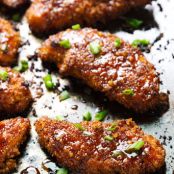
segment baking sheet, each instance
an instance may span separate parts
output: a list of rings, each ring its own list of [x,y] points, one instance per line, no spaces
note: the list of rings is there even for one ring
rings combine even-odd
[[[50,173],[54,174],[58,168],[53,161],[39,146],[33,124],[35,120],[44,115],[54,118],[57,115],[63,115],[65,119],[74,122],[78,122],[82,120],[82,114],[86,111],[90,111],[94,117],[97,111],[108,108],[109,114],[105,121],[109,121],[115,119],[120,119],[132,117],[143,129],[146,132],[153,135],[161,141],[166,150],[166,165],[157,173],[166,174],[172,174],[174,171],[174,23],[173,19],[174,13],[174,0],[157,0],[152,2],[152,5],[148,5],[143,9],[139,9],[133,13],[131,12],[126,16],[143,19],[144,23],[142,27],[138,30],[132,30],[125,25],[125,17],[122,17],[106,27],[99,27],[100,29],[109,31],[120,36],[125,40],[131,42],[136,39],[148,39],[152,44],[148,49],[144,49],[144,53],[150,62],[152,62],[155,66],[160,75],[161,83],[161,96],[162,104],[155,112],[147,113],[141,115],[128,111],[117,103],[110,103],[101,93],[97,93],[80,82],[74,79],[61,77],[57,72],[56,68],[45,65],[43,66],[40,60],[35,55],[35,51],[40,45],[43,39],[40,39],[32,35],[27,23],[25,17],[21,19],[21,22],[15,24],[16,28],[19,30],[22,37],[23,45],[19,52],[20,59],[28,59],[30,67],[28,71],[22,74],[29,83],[34,99],[35,100],[29,113],[27,114],[31,121],[32,125],[31,136],[26,144],[26,146],[22,148],[22,154],[19,159],[17,171],[12,172],[15,174],[20,173],[26,174],[27,173],[33,174],[38,173],[45,174]],[[53,75],[53,79],[57,86],[55,92],[47,92],[43,83],[42,77],[49,72]],[[71,93],[71,98],[62,102],[59,102],[59,92],[65,89]],[[10,12],[4,11],[4,7],[0,7],[1,15],[11,19],[11,17],[16,11]],[[23,8],[20,13],[24,13]]]

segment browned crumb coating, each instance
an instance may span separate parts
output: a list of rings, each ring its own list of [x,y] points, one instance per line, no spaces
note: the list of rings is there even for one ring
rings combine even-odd
[[[14,9],[16,9],[23,6],[28,2],[30,1],[28,0],[0,0],[0,4],[2,4],[9,8]]]
[[[81,126],[83,130],[78,129],[74,124],[66,121],[59,121],[50,119],[46,117],[38,119],[35,124],[36,130],[39,136],[39,141],[42,146],[55,158],[58,164],[69,169],[72,173],[85,174],[146,174],[151,173],[157,170],[163,166],[165,159],[165,150],[157,139],[150,135],[146,134],[130,119],[125,120],[121,120],[110,123],[104,123],[96,121],[88,122],[81,122]],[[140,140],[144,141],[144,145],[139,152],[126,153],[125,150],[132,144]],[[125,152],[120,155],[116,156],[112,156],[115,150]],[[113,137],[113,141],[107,141],[104,137],[109,135]],[[116,126],[115,130],[111,131],[108,130],[114,123]]]
[[[23,77],[17,72],[16,72],[10,68],[6,68],[0,67],[0,71],[4,72],[4,71],[8,73],[8,78],[4,81],[0,79],[0,115],[3,116],[7,114],[10,115],[14,115],[20,113],[27,110],[30,105],[32,101],[32,97],[27,83],[25,81]]]
[[[3,66],[10,66],[14,64],[17,60],[17,56],[18,50],[20,46],[20,42],[21,44],[19,33],[15,31],[13,27],[7,20],[0,18],[0,65]]]
[[[21,154],[20,153],[19,149],[21,145],[22,144],[23,144],[26,139],[30,129],[30,124],[29,119],[25,118],[21,118],[20,117],[16,118],[2,121],[0,123],[0,173],[3,174],[9,173],[16,168],[16,157]]]
[[[92,26],[98,22],[103,23],[113,20],[133,8],[138,8],[145,5],[151,1],[149,0],[65,0],[35,0],[30,7],[27,12],[26,16],[27,16],[30,28],[36,33],[40,34],[41,33],[46,33],[57,30],[63,29],[77,23]]]
[[[95,29],[84,28],[79,30],[73,30],[69,29],[65,31],[52,36],[44,42],[42,46],[39,50],[39,55],[42,60],[56,63],[60,73],[78,78],[82,80],[91,87],[96,90],[104,93],[111,100],[116,101],[123,105],[127,108],[132,109],[137,112],[144,112],[155,107],[159,101],[159,79],[153,65],[147,61],[145,57],[142,52],[138,49],[133,47],[128,43],[121,40],[121,45],[118,47],[115,46],[115,40],[119,38],[112,34],[101,32]],[[100,53],[96,55],[92,54],[89,45],[92,43],[97,43],[100,45],[101,49]],[[69,50],[59,45],[59,42],[63,40],[69,40],[71,47]]]

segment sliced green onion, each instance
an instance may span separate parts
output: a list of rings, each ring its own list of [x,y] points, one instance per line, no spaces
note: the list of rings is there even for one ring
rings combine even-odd
[[[65,168],[60,168],[57,172],[56,174],[68,174],[68,170]]]
[[[134,92],[133,89],[125,89],[122,93],[127,96],[134,96]]]
[[[52,90],[54,88],[54,84],[52,80],[52,76],[49,74],[47,74],[43,79],[46,87],[48,90]]]
[[[91,53],[95,55],[99,54],[101,51],[101,47],[99,43],[95,41],[93,42],[91,42],[89,46],[90,48]]]
[[[77,30],[81,29],[81,28],[80,24],[75,24],[77,25],[73,25],[72,28],[73,30]]]
[[[133,18],[129,18],[127,19],[126,20],[127,24],[131,27],[135,29],[137,29],[144,23],[142,22],[144,21]]]
[[[114,43],[115,45],[115,47],[119,48],[120,47],[122,43],[121,39],[117,38]]]
[[[78,129],[82,131],[84,131],[85,130],[80,123],[74,123],[74,126]]]
[[[115,130],[117,126],[117,125],[118,124],[114,123],[108,128],[106,129],[109,131],[115,131]]]
[[[95,120],[99,121],[103,121],[108,113],[108,111],[107,110],[103,110],[103,111],[96,113],[95,118]]]
[[[120,150],[114,150],[112,154],[113,157],[117,157],[123,154],[124,153]]]
[[[128,147],[125,151],[128,153],[139,151],[144,145],[145,144],[144,141],[138,141],[134,143]]]
[[[21,17],[19,13],[17,13],[12,16],[12,20],[16,22],[19,22]]]
[[[66,49],[72,48],[71,47],[71,45],[69,40],[67,39],[65,40],[61,40],[59,43],[60,46]]]
[[[88,121],[89,121],[93,118],[92,117],[90,112],[87,112],[83,114],[83,120]]]
[[[137,47],[141,45],[144,46],[148,46],[150,44],[149,40],[143,39],[142,40],[136,39],[138,40],[134,40],[131,45],[134,47]]]
[[[112,136],[108,135],[103,138],[107,141],[112,141],[114,138]]]
[[[4,70],[0,70],[0,80],[5,81],[8,79],[8,72]]]
[[[14,70],[18,71],[19,72],[26,72],[24,71],[28,70],[29,67],[28,62],[27,60],[22,60],[19,62],[19,66],[15,67],[14,66]]]
[[[60,121],[64,120],[63,116],[61,115],[57,115],[56,118],[56,120]]]
[[[62,101],[66,100],[66,99],[70,98],[70,96],[69,92],[65,90],[66,91],[61,92],[59,96],[59,100]]]

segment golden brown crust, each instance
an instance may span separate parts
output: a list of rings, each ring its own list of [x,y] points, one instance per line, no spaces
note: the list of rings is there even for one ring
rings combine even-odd
[[[3,174],[8,173],[12,170],[16,168],[16,162],[15,158],[20,154],[19,150],[20,146],[26,139],[30,129],[30,124],[29,119],[23,118],[18,117],[18,118],[11,119],[3,121],[0,122],[0,173]]]
[[[16,72],[10,68],[4,68],[0,67],[0,71],[6,71],[8,72],[8,76],[7,80],[3,81],[4,80],[0,80],[0,115],[11,114],[9,115],[14,115],[18,113],[21,113],[27,109],[28,109],[29,105],[31,104],[32,98],[28,85],[25,81],[23,77],[17,72]]]
[[[108,96],[110,100],[114,100],[122,104],[127,108],[132,109],[137,112],[144,112],[156,106],[158,102],[159,94],[159,79],[152,64],[148,62],[140,50],[134,48],[130,45],[122,40],[122,45],[118,48],[115,47],[114,43],[117,37],[117,36],[107,33],[99,32],[98,30],[87,28],[76,31],[70,29],[52,36],[47,40],[43,44],[39,51],[39,56],[45,61],[55,62],[58,67],[60,72],[65,75],[69,75],[81,79],[95,90],[100,91],[104,93]],[[98,41],[101,46],[102,51],[97,55],[92,54],[89,48],[89,44],[94,41]],[[71,49],[66,49],[60,46],[59,42],[64,39],[68,39],[71,44]],[[128,89],[135,91],[133,96],[126,95],[122,92]]]
[[[149,0],[73,0],[69,1],[61,0],[35,0],[27,12],[27,16],[30,27],[35,33],[47,33],[52,31],[57,30],[63,29],[77,23],[86,25],[91,26],[98,22],[105,23],[109,20],[115,19],[122,14],[133,8],[143,6],[151,1]]]
[[[39,136],[39,141],[42,146],[54,157],[59,165],[66,167],[73,173],[86,174],[130,174],[144,174],[151,173],[159,169],[164,164],[165,156],[165,151],[159,141],[150,135],[145,134],[131,119],[125,120],[116,121],[111,123],[104,123],[95,121],[91,122],[81,122],[81,125],[84,130],[80,130],[74,126],[74,124],[69,122],[53,120],[46,117],[44,117],[35,122],[36,130]],[[137,153],[125,153],[125,149],[131,144],[139,140],[144,141],[144,145],[141,150]],[[112,155],[114,150],[119,150],[124,151],[124,156],[123,154],[115,157]],[[111,135],[114,139],[112,141],[108,141],[103,138],[107,135]],[[114,124],[113,123],[117,124],[115,130],[111,131],[106,130]]]
[[[20,46],[20,38],[19,33],[14,30],[13,27],[9,22],[4,19],[0,18],[0,65],[3,66],[9,66],[13,65],[16,61],[18,49]]]

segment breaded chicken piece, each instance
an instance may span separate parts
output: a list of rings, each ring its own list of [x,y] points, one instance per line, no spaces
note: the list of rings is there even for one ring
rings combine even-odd
[[[69,169],[74,174],[78,173],[79,174],[146,174],[151,173],[157,170],[163,166],[165,158],[165,150],[157,139],[150,135],[145,134],[131,119],[125,120],[116,121],[111,123],[104,123],[96,121],[89,122],[85,121],[78,124],[70,123],[71,122],[53,120],[46,117],[38,119],[35,124],[36,130],[39,136],[39,141],[42,146],[55,158],[58,164]]]
[[[0,65],[3,66],[10,66],[14,64],[17,60],[17,55],[18,49],[20,46],[20,38],[19,33],[14,30],[13,27],[7,20],[0,18]]]
[[[156,106],[159,100],[159,79],[153,65],[147,61],[142,52],[138,49],[133,47],[116,36],[108,33],[99,32],[98,30],[87,28],[77,30],[73,30],[69,29],[52,36],[47,40],[43,44],[39,51],[39,55],[42,60],[56,63],[60,73],[82,79],[87,84],[95,90],[103,92],[108,96],[110,100],[116,101],[123,105],[127,108],[132,109],[137,112],[144,112]],[[94,54],[97,50],[99,54]]]
[[[2,4],[10,8],[15,9],[21,7],[27,3],[28,2],[30,1],[26,0],[0,0],[0,4]]]
[[[21,154],[20,153],[19,149],[22,143],[23,144],[24,143],[30,130],[30,124],[29,119],[25,118],[21,118],[19,117],[17,118],[11,119],[3,121],[0,122],[0,173],[3,174],[8,173],[16,168],[16,157]]]
[[[31,6],[28,10],[26,15],[28,19],[29,25],[33,32],[40,34],[41,33],[49,33],[52,31],[56,31],[70,26],[77,23],[89,26],[92,26],[97,23],[105,23],[115,19],[121,15],[134,8],[138,8],[145,5],[152,0],[34,0]]]
[[[32,97],[29,89],[28,86],[27,82],[25,82],[24,78],[17,72],[9,68],[4,68],[0,67],[0,115],[11,114],[9,115],[14,115],[18,113],[21,113],[27,109],[29,109],[28,108],[32,101]]]

